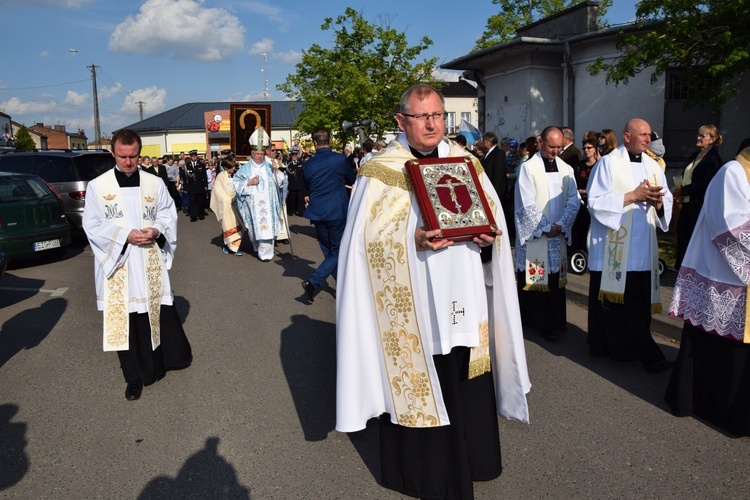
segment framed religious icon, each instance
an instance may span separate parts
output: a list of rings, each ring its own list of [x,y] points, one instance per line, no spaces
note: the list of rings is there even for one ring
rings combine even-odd
[[[270,105],[256,104],[230,104],[230,110],[231,134],[230,145],[236,156],[240,159],[248,159],[250,156],[251,148],[248,141],[252,134],[262,126],[269,134],[271,130],[271,109]]]
[[[450,158],[427,158],[407,161],[405,166],[415,192],[427,231],[440,229],[443,234],[439,237],[457,241],[469,241],[482,234],[494,236],[497,226],[475,169],[470,158],[454,157]]]

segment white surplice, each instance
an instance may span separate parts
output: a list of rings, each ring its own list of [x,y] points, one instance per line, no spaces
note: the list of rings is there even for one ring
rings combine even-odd
[[[615,192],[612,172],[613,164],[610,155],[618,155],[631,169],[634,190],[642,181],[648,179],[651,185],[664,186],[663,207],[663,214],[655,220],[656,226],[663,231],[667,232],[671,218],[673,198],[671,193],[666,187],[668,183],[664,174],[653,159],[643,154],[641,163],[631,162],[625,145],[621,145],[609,154],[602,157],[593,167],[587,184],[588,208],[591,215],[591,233],[589,241],[589,269],[593,271],[602,271],[608,231],[619,230],[625,217],[624,194]],[[636,202],[633,210],[632,231],[626,271],[651,271],[653,266],[651,251],[651,237],[656,238],[647,219],[651,206],[645,202]],[[658,169],[656,182],[649,178],[644,163],[652,162]]]
[[[98,178],[89,182],[86,193],[86,203],[83,218],[83,225],[95,258],[95,279],[98,310],[104,311],[104,283],[118,268],[127,263],[129,282],[129,292],[128,313],[147,313],[147,282],[143,266],[144,249],[128,244],[123,254],[130,229],[141,229],[142,209],[140,202],[140,187],[120,188],[124,205],[120,207],[126,219],[126,228],[109,222],[96,199],[109,193],[100,192]],[[168,271],[171,267],[177,240],[177,216],[174,203],[164,183],[159,183],[156,211],[156,218],[152,225],[165,237],[166,243],[161,250],[163,260],[161,305],[173,305],[173,297]],[[140,172],[141,176],[151,174]]]

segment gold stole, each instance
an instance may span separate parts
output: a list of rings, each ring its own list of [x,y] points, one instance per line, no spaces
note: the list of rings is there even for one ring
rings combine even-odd
[[[129,285],[127,263],[123,263],[104,283],[104,322],[103,343],[105,351],[129,350]],[[148,290],[147,305],[151,334],[152,350],[160,345],[160,312],[162,289],[162,257],[157,244],[153,242],[147,247],[132,246],[131,251],[144,251],[144,272],[146,276]],[[97,201],[107,221],[127,229],[125,216],[120,206],[124,201],[114,173],[114,168],[101,177],[99,184],[100,195]],[[156,218],[156,204],[158,196],[158,186],[157,182],[161,182],[160,178],[150,175],[140,175],[139,197],[143,211],[141,218],[141,228],[151,227]]]
[[[601,301],[605,299],[614,303],[624,303],[624,298],[631,233],[634,203],[625,208],[625,216],[619,230],[609,230],[607,234],[600,290],[597,299]],[[655,207],[650,207],[647,216],[647,221],[650,227],[651,277],[651,314],[661,313],[660,291],[658,267],[658,244],[656,234],[656,211]],[[632,170],[629,163],[618,154],[614,153],[609,155],[612,162],[613,192],[618,193],[626,193],[632,190],[633,186]],[[657,165],[644,162],[648,177],[653,180],[653,186],[658,185],[658,175],[656,169]]]
[[[365,223],[366,256],[374,301],[385,371],[389,384],[393,407],[400,425],[407,427],[434,427],[445,425],[440,419],[437,405],[442,402],[442,395],[434,392],[438,381],[430,379],[434,369],[434,361],[425,351],[417,316],[412,287],[407,250],[413,235],[407,232],[413,194],[411,184],[403,168],[404,162],[415,158],[395,141],[388,148],[396,148],[392,162],[401,166],[401,170],[392,169],[374,158],[363,165],[358,175],[375,179],[386,186],[382,189],[370,189],[367,202],[370,212]],[[489,338],[489,322],[478,325],[480,345],[471,349],[469,369],[469,377],[473,378],[490,371]],[[465,156],[465,151],[451,147],[450,156]],[[479,176],[483,171],[477,160],[473,162]]]
[[[740,163],[744,170],[748,181],[750,184],[750,148],[745,148],[736,156],[736,160]],[[743,343],[750,344],[750,308],[746,302],[745,306],[746,308],[745,325],[744,332]],[[750,284],[746,289],[746,297],[750,297]]]
[[[525,281],[524,291],[538,291],[549,292],[549,285],[548,238],[545,234],[540,237],[532,239],[526,243]],[[529,164],[529,172],[536,188],[535,202],[538,207],[543,207],[544,215],[549,219],[549,195],[547,181],[543,161],[539,162],[535,161]],[[567,245],[563,235],[556,237],[561,239],[561,254],[559,288],[567,286]],[[570,179],[569,172],[558,165],[558,173],[561,179],[563,203],[563,211],[566,206]]]

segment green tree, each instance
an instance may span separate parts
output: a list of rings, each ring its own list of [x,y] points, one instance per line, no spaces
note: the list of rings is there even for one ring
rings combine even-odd
[[[25,125],[21,125],[15,134],[14,142],[15,142],[17,152],[18,151],[33,151],[36,149],[36,145],[28,129]]]
[[[543,0],[534,2],[532,7],[532,0],[492,0],[492,3],[500,6],[500,12],[488,18],[485,31],[475,44],[474,51],[490,47],[510,40],[515,37],[518,29],[537,20],[551,15],[578,4],[581,0]],[[601,20],[614,0],[599,0],[598,16]]]
[[[636,23],[647,30],[639,32],[619,33],[616,44],[624,53],[612,63],[606,64],[599,58],[589,69],[592,75],[605,70],[607,83],[627,84],[630,78],[647,69],[651,72],[651,83],[655,82],[667,69],[682,68],[682,84],[690,89],[687,104],[713,103],[715,109],[719,109],[729,96],[736,93],[737,86],[743,75],[750,67],[750,32],[747,28],[750,21],[750,0],[641,0],[636,11]]]
[[[327,128],[344,143],[356,136],[356,130],[342,131],[342,122],[372,118],[375,123],[365,132],[379,138],[396,127],[393,117],[401,94],[411,85],[422,82],[437,84],[432,74],[437,62],[437,57],[415,63],[416,58],[433,43],[429,38],[423,37],[417,45],[409,46],[405,34],[390,27],[390,19],[381,19],[379,24],[369,23],[357,10],[347,7],[344,14],[334,19],[327,17],[321,27],[325,31],[332,30],[335,35],[332,48],[324,48],[316,44],[303,51],[302,59],[296,66],[296,73],[288,75],[285,82],[276,87],[290,98],[306,102],[306,109],[299,114],[296,125],[299,130],[310,133],[319,128]]]

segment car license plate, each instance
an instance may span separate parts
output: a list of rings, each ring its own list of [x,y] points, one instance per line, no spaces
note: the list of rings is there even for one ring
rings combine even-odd
[[[61,246],[59,238],[53,240],[43,241],[34,243],[34,251],[40,251],[45,250],[53,248],[57,248]]]

